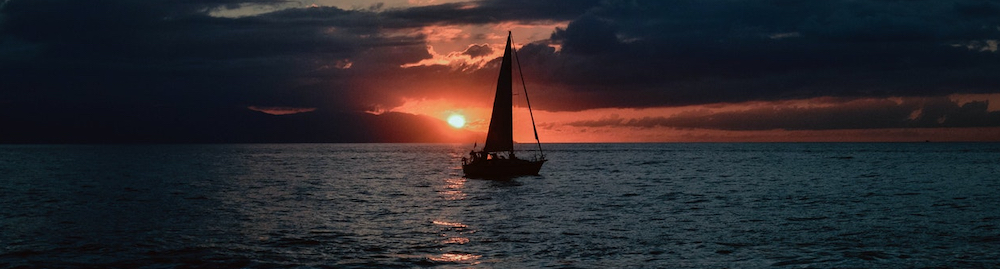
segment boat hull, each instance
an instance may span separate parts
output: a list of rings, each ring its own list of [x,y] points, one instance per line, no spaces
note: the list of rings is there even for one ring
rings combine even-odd
[[[462,167],[466,177],[473,178],[499,178],[520,176],[533,175],[538,175],[542,165],[546,160],[531,161],[518,159],[492,159],[488,160],[481,160],[465,164]]]

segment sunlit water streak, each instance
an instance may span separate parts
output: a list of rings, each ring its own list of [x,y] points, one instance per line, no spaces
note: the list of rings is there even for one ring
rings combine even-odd
[[[501,181],[462,178],[459,161],[470,145],[341,144],[260,145],[0,146],[0,267],[154,267],[339,267],[574,267],[578,268],[641,267],[1000,267],[1000,144],[793,144],[546,144],[549,159],[540,176]]]

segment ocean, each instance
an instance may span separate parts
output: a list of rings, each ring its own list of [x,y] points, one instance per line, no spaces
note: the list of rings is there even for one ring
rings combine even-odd
[[[473,146],[464,144],[253,144],[221,145],[0,145],[0,268],[429,268],[750,268],[917,268],[922,267],[999,268],[1000,260],[1000,143],[664,143],[660,144],[543,144],[548,161],[539,175],[502,180],[464,179],[459,162]]]

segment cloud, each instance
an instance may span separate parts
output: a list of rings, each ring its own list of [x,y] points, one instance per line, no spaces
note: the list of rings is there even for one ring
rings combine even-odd
[[[400,64],[417,61],[428,56],[422,37],[381,32],[376,12],[364,10],[343,10],[335,8],[296,8],[240,18],[217,18],[208,14],[213,10],[249,5],[281,4],[281,1],[202,1],[196,2],[111,0],[92,3],[73,1],[12,1],[0,11],[0,55],[17,57],[16,61],[0,60],[0,71],[12,75],[2,82],[0,97],[16,104],[43,103],[87,103],[102,107],[140,103],[171,106],[277,106],[314,107],[343,111],[359,111],[370,104],[391,102],[391,99],[367,94],[364,79],[398,70]]]
[[[415,63],[409,63],[401,65],[400,67],[410,69],[408,68],[424,66],[432,68],[436,66],[441,67],[446,66],[453,70],[463,71],[458,74],[452,74],[452,77],[462,77],[471,72],[484,71],[483,68],[492,63],[492,67],[498,65],[497,57],[502,57],[504,51],[503,48],[494,49],[488,44],[478,45],[474,44],[468,46],[467,50],[451,52],[446,54],[441,54],[436,51],[433,46],[428,45],[428,51],[432,57]]]
[[[740,131],[779,130],[821,130],[854,129],[921,128],[947,128],[996,127],[1000,126],[1000,111],[988,111],[988,101],[970,101],[960,104],[946,97],[936,98],[849,99],[838,98],[834,99],[830,98],[811,100],[809,107],[798,104],[768,103],[752,104],[749,108],[737,110],[715,111],[711,109],[690,110],[668,116],[650,116],[634,118],[622,118],[615,114],[599,119],[568,122],[566,125],[578,127],[629,127],[646,128],[663,127],[683,129],[702,129]]]
[[[156,131],[159,125],[197,130],[209,122],[245,123],[280,125],[299,117],[331,117],[324,122],[350,121],[342,115],[395,108],[409,99],[454,99],[467,103],[477,100],[478,89],[489,91],[496,79],[498,49],[490,34],[466,32],[469,25],[503,33],[496,25],[564,25],[547,37],[522,46],[518,52],[536,110],[577,111],[600,108],[641,108],[833,97],[849,100],[880,100],[888,97],[933,98],[959,93],[984,94],[1000,92],[1000,55],[995,50],[1000,34],[1000,4],[973,0],[861,1],[834,0],[801,2],[708,0],[700,1],[514,1],[486,0],[405,8],[377,6],[348,10],[332,7],[306,7],[294,2],[274,0],[140,1],[10,0],[0,7],[0,115],[8,127],[34,133],[95,126],[90,132],[130,124]],[[662,124],[726,129],[829,128],[879,126],[993,126],[995,115],[979,111],[979,102],[950,107],[946,101],[937,106],[920,102],[919,108],[883,103],[884,111],[866,111],[885,118],[813,126],[799,120],[739,121],[739,115],[729,114],[708,123],[687,122],[698,117],[636,120],[634,126]],[[819,119],[852,115],[850,111],[832,108],[784,108],[774,111],[744,111],[762,117],[782,117],[797,111]],[[265,121],[249,120],[268,115],[252,111],[248,107],[317,108],[313,111]],[[430,42],[445,42],[457,38],[475,40],[453,51],[429,52]],[[217,16],[226,12],[257,9],[265,11],[230,17]],[[372,122],[351,124],[378,126],[389,117],[364,117]],[[52,117],[66,128],[36,123]],[[908,119],[916,111],[925,117]],[[461,32],[426,30],[465,29]],[[191,131],[187,134],[215,135]]]
[[[0,85],[0,121],[11,133],[0,136],[0,141],[167,141],[280,141],[307,137],[303,133],[315,132],[328,135],[315,137],[318,141],[357,140],[361,137],[380,137],[371,135],[354,136],[354,131],[337,132],[306,127],[351,122],[342,126],[364,130],[382,126],[391,117],[370,117],[361,112],[373,100],[355,79],[358,75],[426,57],[423,41],[416,37],[380,34],[373,11],[350,11],[333,8],[291,9],[240,18],[220,18],[211,16],[211,11],[253,5],[282,5],[284,1],[147,1],[113,0],[92,2],[47,0],[23,1],[8,1],[0,12],[0,71],[5,76]],[[250,111],[246,107],[316,107],[316,112],[283,116],[279,119],[261,118],[268,115]],[[290,125],[299,118],[308,118],[313,124],[300,126]],[[294,126],[300,128],[273,132],[279,126]],[[341,115],[355,115],[364,120],[352,120]]]
[[[651,107],[831,96],[849,97],[940,96],[956,93],[984,93],[1000,91],[1000,81],[990,78],[1000,70],[1000,55],[994,54],[992,42],[1000,38],[1000,16],[969,15],[982,8],[984,14],[990,14],[997,4],[981,1],[814,1],[792,3],[779,1],[609,1],[593,8],[554,33],[551,41],[562,46],[561,52],[523,49],[525,58],[538,58],[535,68],[543,70],[538,83],[551,94],[539,96],[538,107],[551,110],[579,110],[606,107]]]
[[[265,107],[249,106],[248,109],[272,115],[288,115],[309,112],[315,111],[317,108],[310,108],[288,107]]]
[[[494,51],[489,45],[484,44],[482,45],[471,45],[462,53],[469,56],[473,58],[477,58],[492,55]]]
[[[594,0],[554,0],[548,1],[512,0],[486,0],[460,3],[455,3],[390,10],[386,11],[381,15],[397,20],[395,26],[411,27],[415,25],[448,25],[485,24],[509,22],[545,22],[570,20],[586,12],[601,1]]]

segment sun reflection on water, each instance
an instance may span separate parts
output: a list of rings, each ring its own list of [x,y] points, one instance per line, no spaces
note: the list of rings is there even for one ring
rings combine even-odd
[[[469,243],[470,239],[461,235],[469,233],[474,233],[475,231],[471,230],[467,230],[468,225],[458,222],[454,222],[435,220],[431,222],[436,225],[443,226],[441,236],[446,238],[440,242],[443,244],[462,245]],[[439,256],[429,257],[428,258],[435,261],[462,262],[478,259],[482,255],[476,255],[465,253],[453,252],[449,252]]]
[[[464,228],[468,227],[467,225],[457,222],[450,222],[434,220],[431,222],[436,225],[449,226],[449,227],[458,228]]]
[[[439,191],[444,197],[445,200],[464,200],[467,195],[460,190],[464,187],[466,180],[465,178],[450,178],[445,180],[445,190]]]
[[[469,238],[461,237],[452,237],[442,241],[442,243],[447,244],[464,244],[469,242],[470,241]]]
[[[483,256],[466,252],[467,246],[471,241],[468,235],[477,232],[461,221],[456,221],[462,219],[462,215],[461,211],[451,211],[451,209],[459,209],[453,206],[463,204],[461,201],[467,199],[467,194],[462,190],[466,187],[467,179],[460,177],[454,178],[445,178],[438,187],[438,192],[440,196],[449,206],[442,218],[430,221],[432,224],[438,227],[441,238],[439,242],[444,246],[438,250],[445,253],[425,256],[425,258],[433,262],[452,263],[457,263],[469,265],[475,265],[481,263],[479,259]]]
[[[461,262],[466,263],[470,262],[474,265],[479,263],[477,260],[483,256],[467,253],[446,253],[438,256],[432,256],[427,259],[438,262]]]

